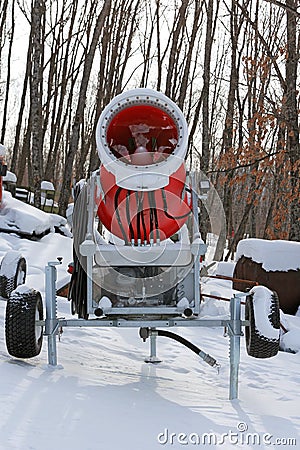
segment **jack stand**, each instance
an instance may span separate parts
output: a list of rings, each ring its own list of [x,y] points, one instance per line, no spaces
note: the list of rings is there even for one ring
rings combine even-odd
[[[229,399],[232,400],[238,398],[238,377],[240,358],[240,337],[243,336],[241,325],[241,298],[246,294],[234,294],[230,301],[230,314],[231,320],[228,326],[228,334],[230,338],[230,386]]]
[[[62,262],[62,258],[58,258],[58,262],[49,262],[45,269],[46,277],[46,310],[45,331],[45,335],[48,336],[48,364],[52,366],[57,366],[57,349],[56,336],[58,333],[59,326],[59,322],[57,316],[56,286],[56,265],[60,265]]]
[[[157,332],[155,328],[151,328],[149,331],[150,339],[150,356],[144,359],[146,360],[143,360],[147,363],[157,364],[158,363],[162,362],[157,356],[156,349],[157,351]]]

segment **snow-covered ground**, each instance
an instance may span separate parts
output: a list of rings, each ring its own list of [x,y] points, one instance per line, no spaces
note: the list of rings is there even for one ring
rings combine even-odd
[[[300,448],[300,352],[295,354],[280,352],[275,358],[259,360],[247,356],[242,338],[239,391],[239,400],[228,401],[229,376],[228,339],[220,328],[213,329],[195,328],[175,330],[217,359],[221,366],[219,374],[183,346],[162,337],[158,338],[158,354],[162,361],[159,365],[148,365],[143,360],[149,351],[149,342],[143,343],[138,335],[138,329],[65,328],[58,346],[58,368],[54,369],[47,366],[47,343],[45,338],[41,355],[26,361],[13,358],[7,354],[4,335],[5,300],[0,301],[0,450],[51,450],[55,449],[74,450],[153,450],[161,448],[179,449],[184,448]],[[26,258],[29,266],[26,284],[44,292],[44,266],[58,256],[63,256],[63,265],[58,267],[58,279],[61,285],[67,279],[66,268],[72,257],[72,241],[67,237],[52,233],[37,241],[22,239],[12,234],[0,233],[0,257],[11,248],[21,251]],[[203,286],[205,292],[230,297],[231,289],[228,281],[210,279]],[[203,306],[203,315],[227,315],[228,303],[207,299]],[[69,317],[70,306],[66,299],[58,298],[58,316]],[[299,317],[287,317],[293,329],[299,332]],[[228,266],[219,266],[222,273],[232,269]],[[294,346],[296,337],[291,337]]]

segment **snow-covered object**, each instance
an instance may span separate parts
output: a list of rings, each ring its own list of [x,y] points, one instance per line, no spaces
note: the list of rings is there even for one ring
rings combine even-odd
[[[107,309],[112,307],[112,303],[110,299],[106,296],[104,296],[100,299],[99,304],[99,308],[101,308],[104,312]]]
[[[269,339],[275,340],[279,339],[280,329],[275,329],[270,320],[269,316],[272,312],[272,298],[273,292],[264,286],[256,286],[251,289],[250,294],[253,295],[253,305],[255,321],[255,326],[260,335],[265,337]]]
[[[13,198],[9,192],[4,191],[2,206],[0,213],[0,231],[18,232],[31,235],[33,234],[38,235],[43,233],[49,230],[53,232],[55,227],[59,228],[63,226],[67,223],[66,219],[56,214],[50,214],[40,210],[30,205]]]
[[[41,184],[41,189],[47,190],[51,190],[54,191],[55,189],[53,183],[49,181],[42,181]]]
[[[2,179],[4,182],[8,182],[15,183],[17,182],[17,177],[13,172],[7,171],[6,175],[2,177]]]
[[[268,271],[287,271],[300,269],[300,242],[280,240],[267,240],[250,238],[250,239],[241,240],[237,245],[236,260],[237,262],[242,256],[250,258],[254,261],[262,264],[262,268]]]
[[[32,290],[33,289],[29,287],[25,284],[22,284],[18,286],[12,293],[12,294],[16,294],[21,295],[30,293]]]
[[[300,316],[296,316],[285,314],[280,309],[280,323],[282,326],[280,332],[281,336],[280,337],[280,348],[284,351],[298,353],[296,352],[300,352]]]

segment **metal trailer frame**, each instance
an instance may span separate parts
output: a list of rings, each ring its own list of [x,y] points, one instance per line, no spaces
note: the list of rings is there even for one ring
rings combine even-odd
[[[198,196],[195,189],[195,183],[193,174],[191,174],[192,187],[193,241],[190,245],[190,252],[193,259],[193,290],[195,299],[192,317],[185,317],[177,308],[164,306],[146,307],[109,308],[104,317],[98,317],[87,319],[78,318],[74,319],[58,318],[57,313],[56,282],[56,266],[61,264],[61,260],[49,262],[45,269],[46,287],[46,320],[36,322],[37,326],[45,326],[44,335],[48,337],[48,363],[52,366],[57,366],[57,336],[63,327],[101,327],[134,328],[148,328],[150,340],[150,355],[144,361],[154,363],[161,361],[157,358],[157,338],[158,332],[157,327],[167,328],[176,327],[224,327],[229,337],[230,363],[230,373],[229,400],[238,399],[238,377],[240,358],[240,339],[243,335],[241,326],[249,326],[249,321],[241,320],[241,299],[246,294],[237,292],[230,300],[230,319],[216,319],[208,320],[199,318],[200,306],[200,264],[199,255],[204,253],[203,241],[199,239],[198,216]],[[93,239],[93,224],[95,213],[95,195],[97,187],[97,175],[95,172],[90,180],[88,196],[87,213],[88,217],[86,238],[80,246],[80,254],[86,258],[87,284],[87,312],[92,315],[99,304],[93,300],[93,268],[96,245]],[[200,350],[199,356],[203,358],[204,352]],[[156,315],[164,316],[164,320],[159,317],[155,319]],[[155,250],[155,245],[149,251]],[[127,252],[134,251],[129,248]]]
[[[246,294],[242,293],[236,293],[230,300],[230,319],[189,319],[181,317],[162,320],[128,320],[120,318],[112,319],[99,318],[93,319],[72,319],[58,318],[57,313],[56,280],[56,266],[62,263],[56,261],[49,262],[45,269],[46,273],[46,317],[44,321],[37,321],[36,325],[45,327],[44,335],[48,337],[48,364],[52,366],[57,366],[57,336],[63,327],[115,327],[119,328],[150,327],[150,356],[144,361],[149,362],[159,362],[156,351],[157,327],[169,328],[172,327],[222,327],[226,328],[229,339],[230,365],[230,374],[229,399],[232,400],[238,398],[238,378],[240,359],[240,339],[243,335],[242,326],[248,326],[249,322],[241,319],[241,298]]]

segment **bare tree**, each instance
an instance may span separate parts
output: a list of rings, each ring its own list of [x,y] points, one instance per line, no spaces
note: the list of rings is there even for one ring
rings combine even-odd
[[[6,130],[6,125],[8,109],[9,91],[10,87],[11,75],[11,67],[12,47],[14,38],[15,24],[15,2],[16,1],[12,0],[11,7],[11,26],[9,32],[9,41],[7,61],[7,69],[6,86],[4,104],[3,113],[2,128],[0,142],[4,142],[5,138]]]
[[[82,123],[86,100],[86,95],[95,54],[106,16],[110,14],[111,0],[107,0],[104,4],[100,13],[97,19],[90,45],[87,51],[79,93],[78,101],[69,145],[69,149],[66,157],[64,170],[62,187],[59,202],[59,213],[65,215],[68,204],[71,191],[71,183],[73,162],[78,147],[80,127]]]
[[[33,6],[31,19],[32,35],[32,72],[30,80],[31,111],[32,117],[32,138],[31,151],[32,169],[34,196],[34,202],[35,206],[39,207],[41,202],[40,193],[40,187],[43,174],[43,135],[42,131],[43,127],[42,101],[43,93],[43,71],[44,49],[44,30],[45,8],[45,4],[44,0],[35,0]]]
[[[289,237],[292,240],[300,241],[300,206],[299,202],[300,172],[300,168],[299,164],[300,158],[299,135],[298,110],[297,71],[299,56],[299,48],[297,48],[297,27],[296,12],[298,4],[297,0],[286,0],[287,42],[286,77],[286,98],[285,107],[287,123],[287,149],[290,161],[291,169],[290,178],[291,176],[291,185],[292,195],[290,207],[291,209],[291,223]]]

